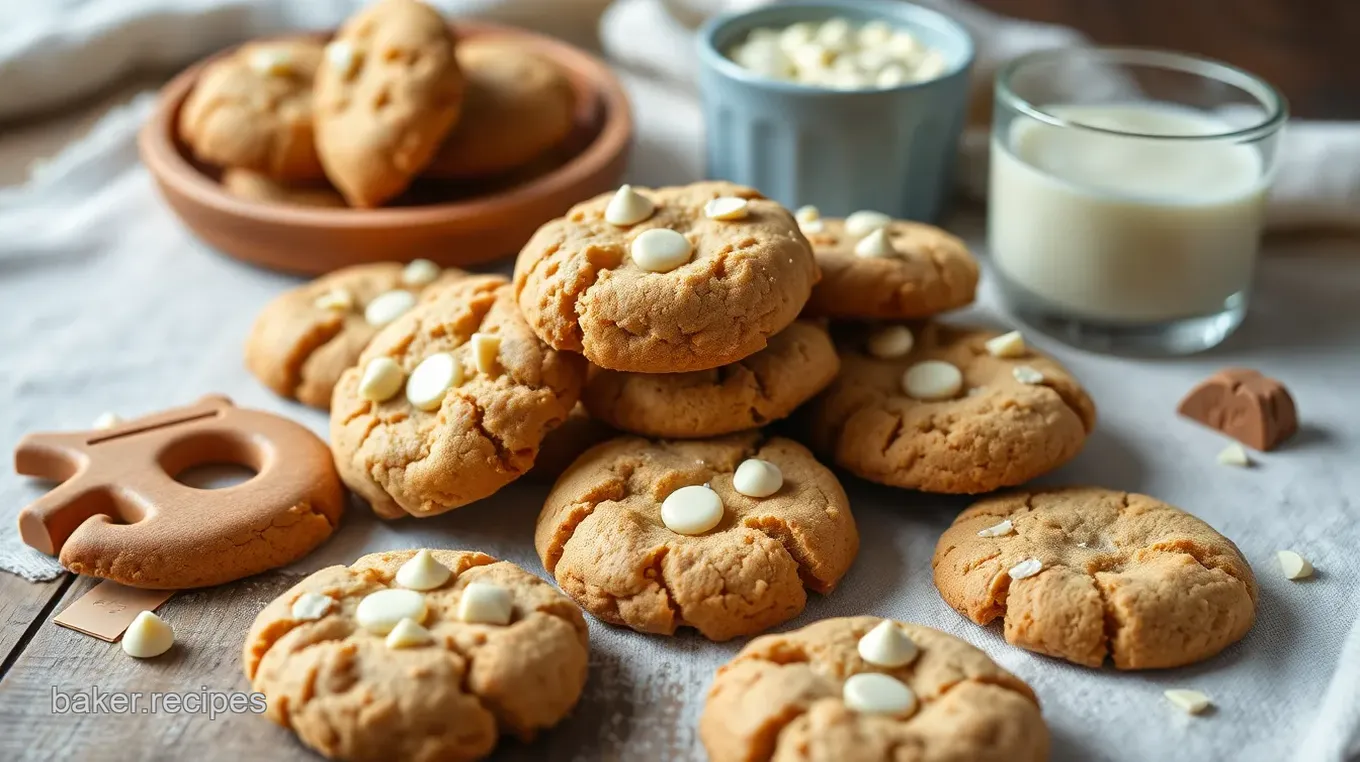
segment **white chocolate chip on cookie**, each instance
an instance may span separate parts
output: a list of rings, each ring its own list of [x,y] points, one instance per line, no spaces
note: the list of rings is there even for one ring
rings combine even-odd
[[[424,359],[412,372],[406,384],[406,397],[418,410],[431,411],[439,408],[449,389],[462,383],[462,370],[450,353],[437,353]]]
[[[867,350],[871,356],[881,359],[894,359],[906,356],[914,346],[914,337],[910,329],[903,325],[892,325],[875,330],[867,339]]]
[[[328,613],[335,604],[335,600],[327,595],[311,592],[306,592],[293,602],[290,610],[291,616],[296,621],[312,621],[320,619]]]
[[[429,630],[411,618],[403,618],[390,630],[385,639],[385,645],[390,649],[411,648],[427,645],[433,642],[433,635]]]
[[[395,576],[395,582],[403,588],[419,591],[426,591],[438,588],[450,579],[452,571],[437,560],[429,550],[422,549],[399,568]]]
[[[857,650],[861,658],[870,664],[891,668],[905,666],[915,660],[919,654],[919,648],[895,622],[885,619],[858,640]]]
[[[898,253],[894,248],[883,227],[870,232],[854,246],[854,252],[857,256],[870,258],[893,257]]]
[[[624,227],[634,225],[651,217],[655,210],[655,205],[651,200],[633,190],[630,185],[626,184],[620,187],[606,208],[604,215],[606,222],[616,226]]]
[[[427,609],[425,598],[421,593],[410,590],[398,589],[386,589],[369,594],[360,601],[355,613],[356,620],[361,627],[376,634],[386,635],[402,620],[408,618],[420,624],[425,620]]]
[[[359,384],[359,394],[365,399],[375,402],[382,402],[392,398],[399,392],[405,379],[405,373],[395,361],[388,357],[378,357],[373,359],[366,365]]]
[[[854,238],[861,238],[887,225],[892,222],[892,218],[880,212],[867,210],[852,212],[844,221],[846,233]]]
[[[361,59],[361,54],[350,42],[343,40],[338,40],[326,45],[325,52],[327,60],[343,79],[349,79],[355,72]]]
[[[318,309],[326,310],[347,311],[353,308],[354,302],[353,295],[345,288],[333,288],[317,297],[314,302],[314,306]]]
[[[845,681],[842,697],[846,707],[856,712],[868,714],[883,714],[906,717],[914,713],[918,703],[914,692],[905,684],[890,675],[870,672],[853,675]]]
[[[92,428],[99,430],[105,430],[113,428],[123,423],[124,419],[115,413],[107,411],[98,416],[93,422]]]
[[[151,611],[142,611],[135,617],[122,636],[121,647],[126,654],[135,658],[151,658],[163,654],[173,646],[175,639],[173,628],[167,623]]]
[[[270,76],[287,76],[292,70],[292,58],[286,50],[270,48],[257,49],[250,55],[249,66],[259,74]]]
[[[913,365],[903,375],[902,386],[907,395],[917,400],[932,401],[950,399],[956,396],[962,388],[963,382],[962,374],[956,366],[944,361],[928,360]]]
[[[677,534],[688,535],[700,535],[712,529],[720,523],[724,515],[724,506],[720,496],[713,490],[706,486],[686,486],[676,490],[666,497],[661,508],[661,518],[666,527]]]
[[[471,336],[469,343],[477,372],[487,376],[492,376],[497,373],[499,365],[498,358],[502,339],[497,335],[478,332]]]
[[[998,537],[1011,534],[1014,530],[1013,523],[1009,518],[994,525],[978,531],[976,536],[983,537]]]
[[[985,348],[991,356],[999,358],[1018,358],[1027,354],[1027,348],[1022,333],[1018,331],[1012,331],[985,341]]]
[[[402,283],[409,286],[424,286],[433,282],[441,274],[441,268],[435,263],[427,259],[415,259],[406,265],[401,276]]]
[[[1022,365],[1012,368],[1012,375],[1016,381],[1024,384],[1035,385],[1044,383],[1045,378],[1041,372],[1029,366]]]
[[[749,212],[749,205],[747,199],[736,197],[719,197],[706,203],[704,209],[705,216],[711,219],[722,221],[732,221],[746,218]]]
[[[821,216],[818,207],[811,205],[804,205],[797,210],[795,214],[795,218],[800,225],[803,225],[821,220]]]
[[[1298,580],[1310,577],[1314,572],[1314,568],[1310,562],[1299,554],[1291,550],[1277,551],[1277,558],[1286,578],[1292,580]]]
[[[509,593],[505,588],[491,583],[479,582],[472,582],[463,590],[457,606],[457,618],[465,622],[501,625],[505,625],[510,622],[513,610],[513,603]]]
[[[1164,692],[1165,698],[1173,704],[1187,713],[1194,715],[1202,713],[1212,705],[1212,701],[1202,692],[1184,689],[1172,689]]]
[[[1251,460],[1242,446],[1238,444],[1231,444],[1225,448],[1218,454],[1217,458],[1218,464],[1246,468],[1252,465]]]
[[[633,260],[644,270],[657,273],[669,272],[689,261],[692,254],[692,246],[687,238],[678,232],[665,228],[646,230],[633,240],[630,249]]]
[[[1008,571],[1008,575],[1011,579],[1016,580],[1027,578],[1037,575],[1043,568],[1043,564],[1040,560],[1031,558],[1023,561],[1011,567]]]
[[[379,295],[372,300],[367,306],[364,313],[366,322],[374,326],[382,326],[391,322],[415,306],[417,298],[411,292],[404,290],[392,290]]]
[[[784,483],[782,473],[777,465],[761,459],[749,458],[742,462],[735,471],[733,478],[733,487],[739,493],[750,497],[764,498],[777,493]]]

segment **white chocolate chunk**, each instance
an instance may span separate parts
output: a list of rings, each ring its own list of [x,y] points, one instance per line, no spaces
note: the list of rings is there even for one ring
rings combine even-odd
[[[1015,565],[1008,570],[1008,575],[1014,580],[1023,579],[1037,575],[1043,568],[1043,564],[1041,560],[1031,558],[1023,561]]]
[[[777,493],[784,483],[782,473],[777,465],[761,459],[751,458],[742,462],[735,471],[733,478],[733,487],[738,493],[755,498],[764,498]]]
[[[791,79],[796,72],[793,63],[776,39],[771,40],[756,37],[754,32],[747,42],[734,48],[730,55],[733,60],[750,71],[775,79]]]
[[[749,205],[747,199],[736,197],[720,197],[705,203],[704,212],[707,218],[722,221],[730,221],[744,219],[749,215]]]
[[[1173,704],[1187,713],[1193,715],[1200,714],[1212,705],[1211,699],[1202,692],[1185,689],[1172,689],[1164,692],[1165,698]]]
[[[877,71],[874,81],[876,86],[880,88],[888,88],[899,87],[912,81],[911,74],[907,68],[899,63],[893,62],[887,64]]]
[[[880,673],[861,673],[849,677],[844,684],[842,698],[847,708],[860,713],[873,714],[885,714],[905,717],[915,713],[918,701],[912,689],[892,676]]]
[[[135,617],[122,636],[121,645],[123,651],[128,655],[135,658],[151,658],[165,653],[173,646],[175,639],[173,628],[166,622],[151,611],[142,611]]]
[[[910,329],[903,325],[891,325],[876,330],[868,336],[867,347],[869,354],[880,359],[893,359],[906,356],[914,346],[914,338]]]
[[[414,306],[416,302],[416,296],[407,290],[392,290],[379,295],[372,300],[367,306],[364,313],[366,322],[374,326],[382,326],[392,322]]]
[[[441,274],[441,268],[432,261],[425,259],[415,259],[406,265],[403,271],[401,279],[403,284],[410,286],[424,286],[433,282]]]
[[[935,78],[942,74],[947,66],[943,57],[937,51],[929,51],[918,60],[913,77],[915,81],[923,81]]]
[[[873,231],[855,244],[854,252],[857,256],[870,258],[889,257],[894,256],[898,253],[894,248],[884,228],[880,228]]]
[[[833,17],[820,25],[813,36],[815,41],[833,51],[843,51],[852,47],[856,41],[850,21],[842,17]]]
[[[669,272],[689,261],[692,254],[692,246],[687,238],[678,232],[665,228],[658,228],[645,231],[637,236],[633,241],[630,248],[631,255],[635,263],[644,270],[657,273]]]
[[[355,613],[357,623],[366,630],[379,635],[385,635],[392,631],[401,620],[409,618],[417,623],[423,623],[428,612],[424,596],[416,591],[401,589],[386,589],[369,594],[360,601]]]
[[[1239,467],[1250,467],[1253,463],[1242,446],[1234,443],[1226,447],[1218,454],[1217,458],[1218,464]]]
[[[325,55],[328,62],[343,79],[348,79],[355,71],[361,59],[361,54],[350,42],[343,40],[336,40],[327,45],[325,49]]]
[[[114,412],[106,411],[98,416],[92,424],[92,428],[99,430],[105,430],[113,428],[124,422],[123,418]]]
[[[395,361],[388,357],[378,357],[371,360],[365,367],[359,383],[359,395],[365,399],[375,402],[382,402],[392,398],[400,391],[405,380],[405,373]]]
[[[412,371],[406,385],[406,398],[419,410],[432,411],[440,407],[449,389],[462,383],[462,369],[450,353],[437,353],[426,358]]]
[[[1014,531],[1012,520],[1006,519],[993,526],[982,529],[977,532],[977,536],[982,537],[998,537],[1008,535]]]
[[[817,29],[815,24],[808,22],[801,22],[790,25],[779,34],[779,45],[787,52],[807,44],[812,41]]]
[[[1026,355],[1028,350],[1021,331],[1012,331],[985,341],[985,348],[991,356],[999,358],[1017,358]]]
[[[825,231],[825,221],[818,219],[804,222],[801,222],[799,226],[801,231],[804,235],[810,235],[819,234]]]
[[[914,35],[904,30],[899,30],[893,34],[886,44],[887,51],[904,62],[915,63],[921,56],[921,45]]]
[[[456,616],[464,622],[499,625],[505,625],[510,622],[513,611],[513,602],[508,591],[499,585],[483,582],[471,582],[462,592],[457,608]]]
[[[485,376],[493,376],[499,371],[499,354],[501,342],[501,336],[477,332],[470,337],[469,342],[477,371]]]
[[[604,215],[606,222],[616,226],[631,226],[650,218],[655,210],[655,205],[651,200],[633,190],[631,185],[625,184],[620,187],[607,206]]]
[[[290,612],[292,619],[299,621],[312,621],[320,619],[327,614],[337,602],[329,596],[313,592],[306,592],[292,603]]]
[[[1314,568],[1310,562],[1295,551],[1289,550],[1279,550],[1276,555],[1286,578],[1292,580],[1306,579],[1314,574]]]
[[[429,630],[411,618],[403,618],[390,630],[385,639],[385,645],[390,649],[410,648],[424,646],[433,642],[433,635]]]
[[[907,395],[917,400],[934,401],[953,398],[961,391],[963,384],[962,374],[956,366],[944,361],[929,360],[914,364],[903,374],[902,387]]]
[[[860,657],[870,664],[891,668],[905,666],[915,660],[919,654],[919,648],[895,622],[885,619],[858,640],[857,649]]]
[[[1013,367],[1012,372],[1013,377],[1019,382],[1024,384],[1035,385],[1041,384],[1046,380],[1041,372],[1034,368],[1026,365]]]
[[[819,221],[821,217],[819,209],[815,206],[811,205],[804,205],[795,212],[795,218],[801,225],[812,222]]]
[[[894,30],[890,25],[882,21],[871,21],[860,28],[857,36],[859,46],[863,49],[874,49],[886,46],[893,36]]]
[[[259,74],[270,76],[286,76],[292,71],[292,58],[288,51],[276,48],[266,48],[253,51],[249,59],[249,66]]]
[[[315,299],[314,305],[317,309],[341,311],[348,311],[353,308],[354,302],[353,295],[346,289],[337,287],[329,290]]]
[[[400,567],[395,576],[395,582],[403,588],[419,591],[428,591],[439,587],[449,580],[453,572],[437,560],[429,550],[422,549]]]
[[[724,515],[724,505],[719,495],[707,486],[686,486],[676,490],[666,497],[661,507],[661,518],[666,527],[677,534],[688,535],[700,535],[712,529],[720,523]]]
[[[877,211],[862,210],[851,213],[845,220],[845,229],[848,235],[857,238],[861,238],[887,225],[892,222],[892,217]]]

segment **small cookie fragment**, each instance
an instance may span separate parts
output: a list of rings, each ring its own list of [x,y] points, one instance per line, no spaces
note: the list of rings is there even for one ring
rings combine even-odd
[[[1173,704],[1187,713],[1193,715],[1200,714],[1212,706],[1212,701],[1207,695],[1199,691],[1184,689],[1172,689],[1164,691],[1165,698]]]
[[[175,639],[173,628],[156,614],[150,611],[142,611],[136,616],[122,635],[121,644],[122,650],[128,655],[135,658],[153,658],[166,652],[174,645]]]
[[[1277,559],[1286,578],[1292,580],[1304,579],[1313,576],[1314,568],[1310,562],[1295,551],[1289,550],[1279,550],[1277,554]]]
[[[1294,434],[1298,427],[1297,412],[1293,398],[1283,384],[1254,370],[1242,368],[1229,368],[1220,371],[1191,390],[1178,406],[1178,413],[1221,432],[1256,450],[1267,451],[1274,448]]]

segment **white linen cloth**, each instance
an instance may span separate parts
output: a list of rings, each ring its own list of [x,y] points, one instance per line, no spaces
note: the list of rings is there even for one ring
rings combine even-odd
[[[1239,544],[1262,586],[1258,623],[1244,641],[1204,664],[1180,670],[1129,674],[1083,669],[1006,646],[997,628],[977,628],[944,606],[929,579],[935,539],[967,499],[922,495],[847,481],[863,544],[855,566],[834,595],[810,598],[807,611],[788,628],[829,616],[869,613],[921,622],[974,642],[1035,687],[1055,737],[1055,760],[1220,760],[1332,762],[1360,757],[1360,562],[1355,551],[1360,482],[1360,407],[1353,399],[1360,368],[1359,258],[1329,257],[1318,244],[1279,246],[1288,257],[1265,259],[1254,308],[1242,330],[1221,350],[1186,360],[1146,361],[1089,355],[1034,337],[1082,378],[1101,408],[1100,426],[1081,456],[1044,483],[1093,483],[1154,494],[1199,515]],[[274,410],[302,421],[324,436],[325,415],[275,398],[242,369],[240,346],[259,307],[296,280],[224,259],[193,238],[161,202],[136,157],[134,135],[150,104],[148,95],[110,113],[88,136],[44,166],[27,185],[0,191],[0,443],[8,449],[27,431],[84,428],[104,409],[135,416],[222,391],[244,406]],[[3,5],[0,24],[0,113],[16,113],[15,84],[68,97],[89,91],[105,73],[192,57],[232,39],[345,15],[353,3],[273,0],[142,0]],[[592,680],[566,738],[604,742],[621,759],[660,759],[672,752],[644,745],[639,727],[668,727],[685,759],[702,759],[693,731],[711,674],[741,643],[713,644],[693,636],[647,637],[592,622]],[[636,108],[640,132],[629,181],[655,184],[691,181],[701,171],[698,104],[675,63],[688,54],[687,33],[655,0],[624,0],[609,10],[602,25],[604,44],[621,64]],[[481,548],[543,574],[532,548],[532,526],[545,488],[517,483],[485,502],[428,521],[377,522],[360,503],[352,505],[337,536],[294,568],[306,572],[374,550],[427,545]],[[1197,380],[1228,364],[1250,365],[1286,381],[1298,399],[1305,428],[1293,443],[1245,472],[1213,463],[1223,438],[1174,417],[1174,404]],[[16,510],[42,493],[42,485],[0,473],[0,568],[37,580],[57,574],[54,562],[20,545],[13,529]],[[1185,718],[1160,698],[1162,689],[1192,687],[1213,695],[1218,709],[1209,717]],[[1273,552],[1292,547],[1314,561],[1318,578],[1301,584],[1282,579]],[[461,4],[523,21],[563,20],[525,12],[526,2]],[[1005,322],[987,286],[969,317]],[[949,225],[981,249],[979,220],[961,217]],[[557,0],[553,7],[593,12],[601,2]],[[157,34],[175,39],[148,59],[140,53]],[[629,43],[648,34],[654,59]],[[671,0],[699,16],[701,0]],[[506,753],[533,758],[538,746]]]

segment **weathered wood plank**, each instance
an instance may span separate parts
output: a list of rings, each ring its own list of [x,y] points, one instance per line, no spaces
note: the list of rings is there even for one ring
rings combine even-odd
[[[39,583],[33,583],[8,573],[0,573],[0,665],[12,663],[15,649],[22,645],[25,634],[43,613],[46,606],[62,589],[63,579]]]

